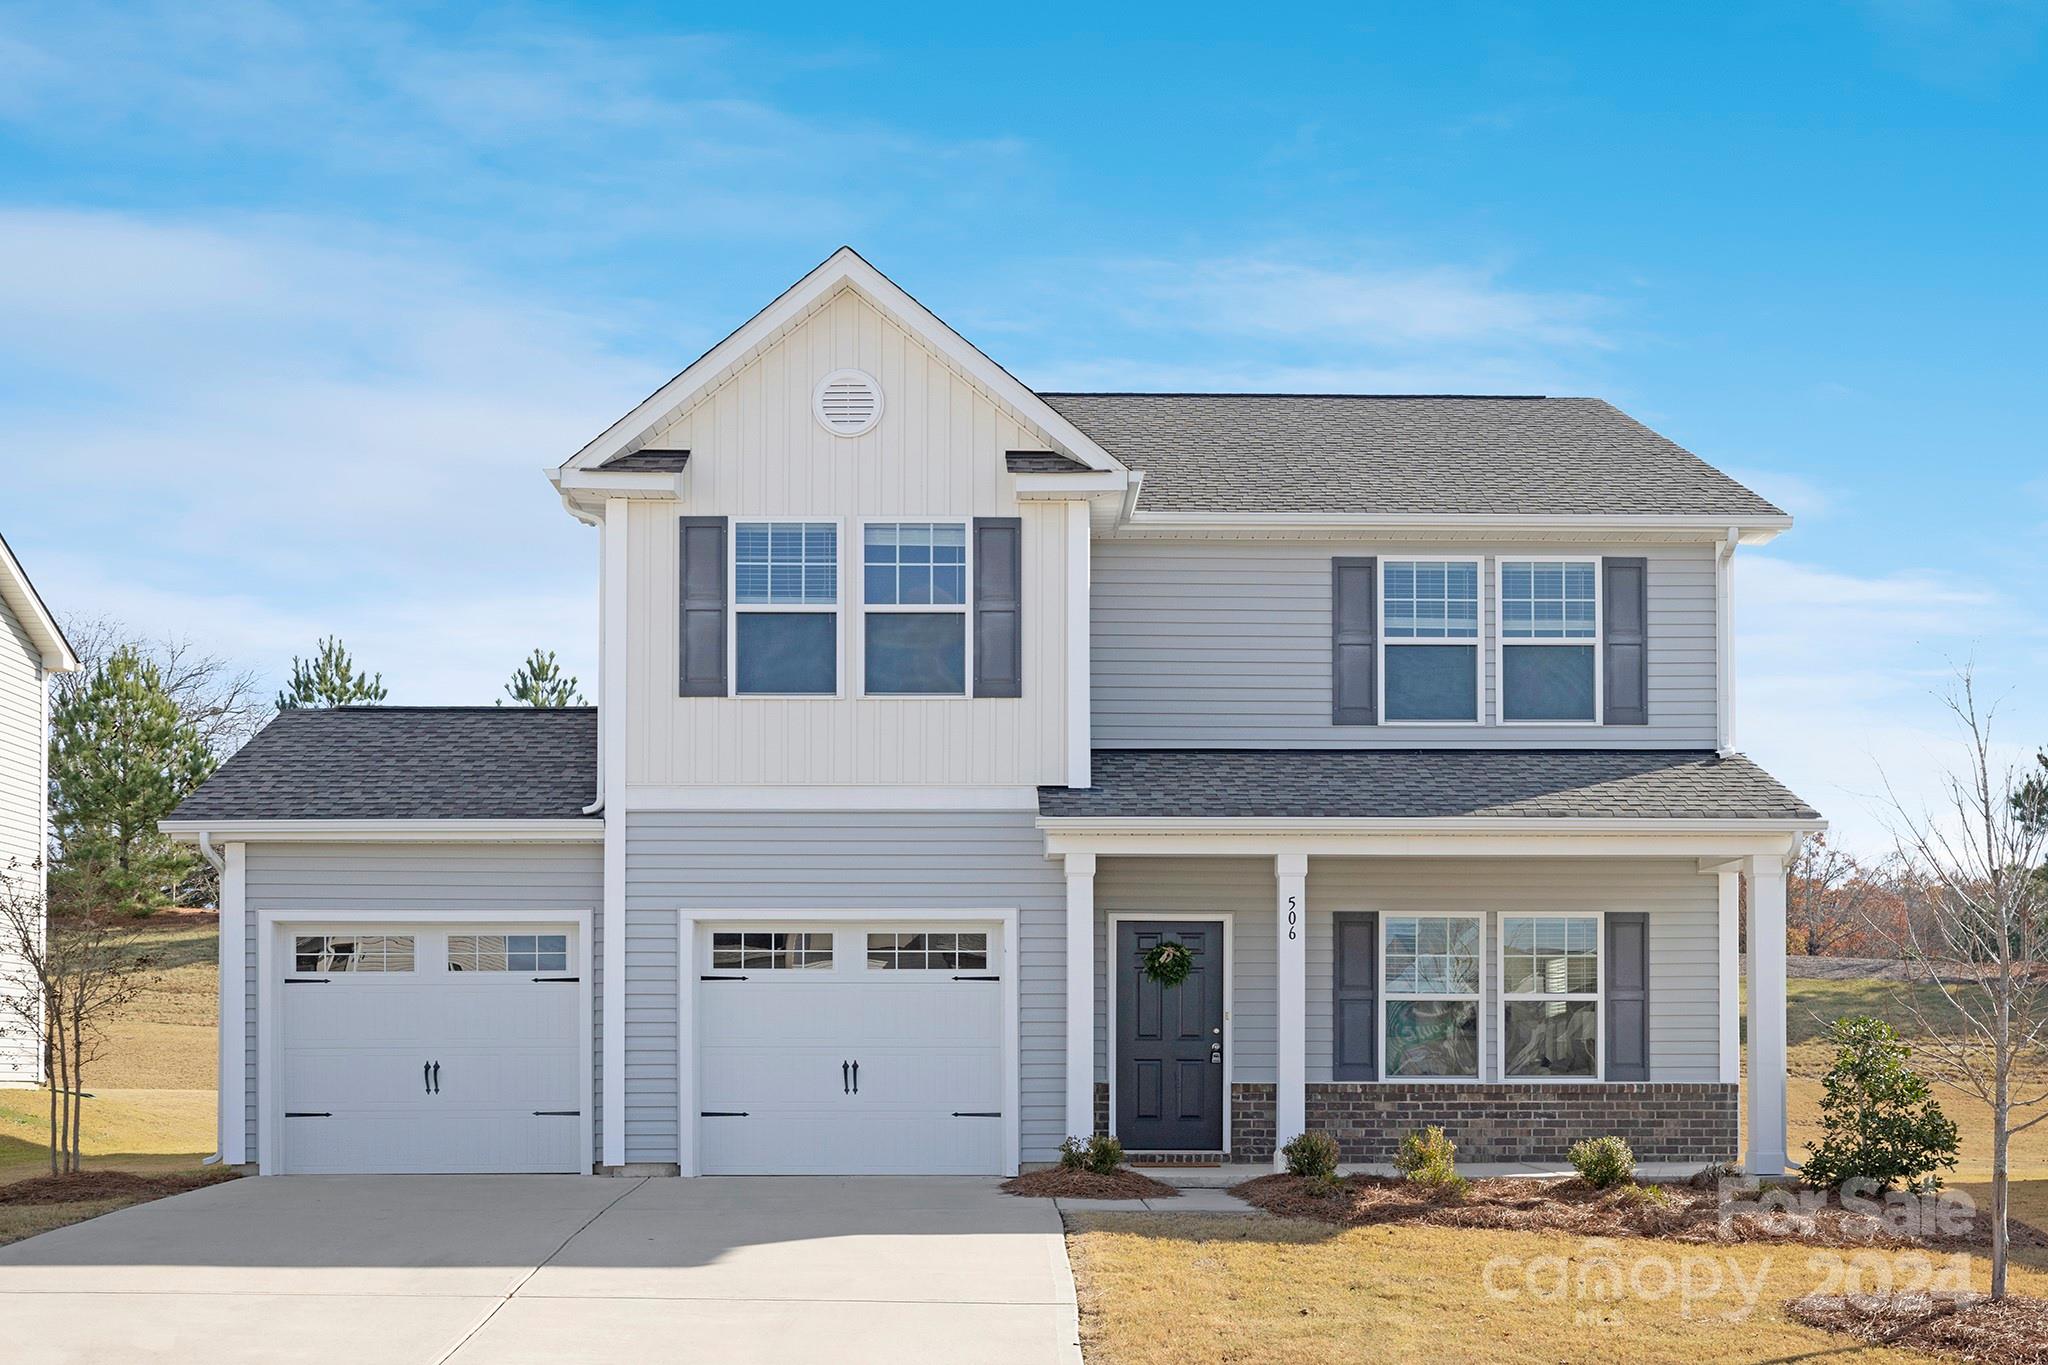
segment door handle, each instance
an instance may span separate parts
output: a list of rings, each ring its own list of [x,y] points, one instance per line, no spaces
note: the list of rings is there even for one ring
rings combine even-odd
[[[859,1094],[859,1063],[857,1060],[852,1063],[851,1069],[852,1083],[852,1093]]]
[[[431,1062],[423,1062],[422,1072],[423,1088],[423,1093],[432,1094],[431,1077]]]
[[[842,1060],[842,1094],[850,1093],[849,1076],[849,1062]]]
[[[437,1095],[440,1093],[439,1077],[440,1063],[436,1061],[432,1063],[432,1085],[433,1093]]]

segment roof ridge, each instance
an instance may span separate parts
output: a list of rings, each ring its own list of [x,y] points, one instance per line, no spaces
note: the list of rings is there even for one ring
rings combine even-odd
[[[1543,394],[1414,393],[1304,392],[1288,391],[1139,391],[1135,390],[1085,391],[1049,391],[1036,391],[1041,398],[1067,397],[1264,398],[1288,398],[1509,401],[1584,401],[1578,396],[1558,396]]]

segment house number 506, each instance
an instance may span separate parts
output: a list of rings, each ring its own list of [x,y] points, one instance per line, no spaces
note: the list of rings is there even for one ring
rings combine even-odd
[[[1290,896],[1287,901],[1287,938],[1294,941],[1297,937],[1297,930],[1298,916],[1297,912],[1298,898],[1294,896]]]

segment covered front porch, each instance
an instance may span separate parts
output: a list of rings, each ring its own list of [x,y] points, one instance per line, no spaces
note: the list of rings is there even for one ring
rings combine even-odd
[[[1557,1163],[1575,1140],[1618,1133],[1646,1163],[1700,1165],[1737,1158],[1755,1175],[1786,1171],[1785,865],[1799,838],[1820,825],[1804,808],[1767,819],[1712,816],[1425,816],[1417,818],[1085,813],[1079,801],[1041,813],[1049,855],[1062,860],[1066,887],[1066,1132],[1113,1132],[1130,1151],[1168,1162],[1273,1162],[1281,1145],[1309,1128],[1331,1133],[1348,1163],[1383,1164],[1402,1136],[1432,1122],[1449,1129],[1465,1161]],[[1147,957],[1167,940],[1187,946],[1194,965],[1184,982],[1162,984]],[[1742,910],[1748,900],[1748,1138],[1739,1121],[1743,1069]]]

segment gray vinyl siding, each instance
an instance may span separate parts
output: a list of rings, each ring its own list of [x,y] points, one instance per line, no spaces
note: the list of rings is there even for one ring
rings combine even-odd
[[[1032,812],[633,812],[627,818],[626,904],[628,969],[626,1110],[628,1162],[677,1161],[677,910],[684,909],[959,909],[1019,910],[1019,1009],[1021,1159],[1027,1163],[1053,1160],[1064,1129],[1064,879],[1058,862],[1047,859]]]
[[[259,1030],[269,1023],[258,1018],[257,921],[260,910],[314,915],[343,911],[375,911],[399,919],[428,920],[449,911],[558,910],[567,915],[588,909],[597,932],[601,932],[602,857],[599,845],[495,844],[250,844],[246,861],[245,1005],[245,1094],[247,1149],[251,1162],[257,1159],[256,1059]],[[594,985],[593,1045],[601,1061],[601,985]],[[593,960],[601,961],[601,943],[593,942]]]
[[[1309,861],[1306,961],[1306,1077],[1311,1082],[1332,1080],[1332,914],[1338,911],[1422,912],[1485,911],[1485,1079],[1498,1079],[1498,916],[1517,911],[1644,911],[1649,914],[1651,1081],[1708,1083],[1719,1079],[1717,879],[1699,873],[1693,860],[1316,858]],[[1164,858],[1104,857],[1097,869],[1097,1080],[1108,1079],[1108,916],[1136,914],[1163,919],[1222,910],[1232,914],[1232,1082],[1275,1081],[1275,882],[1271,858]]]
[[[17,618],[4,602],[0,602],[0,875],[8,875],[20,890],[37,893],[41,884],[32,866],[44,851],[44,797],[43,758],[45,739],[43,708],[45,681],[41,656]],[[18,1026],[7,1027],[5,1010],[0,1010],[0,1085],[29,1085],[39,1081],[41,1069],[34,1038]]]
[[[1108,922],[1111,914],[1156,919],[1172,919],[1220,912],[1229,913],[1231,946],[1229,1013],[1232,1081],[1269,1083],[1276,1080],[1276,1005],[1275,878],[1272,858],[1103,858],[1098,861],[1096,883],[1096,1079],[1105,1083],[1109,1077],[1108,963],[1114,946]]]
[[[1689,859],[1311,859],[1309,864],[1307,970],[1307,1080],[1331,1080],[1332,914],[1338,911],[1421,912],[1486,911],[1484,979],[1485,1078],[1499,1078],[1499,1012],[1498,920],[1500,913],[1586,910],[1646,912],[1649,916],[1650,1080],[1658,1082],[1711,1082],[1719,1080],[1718,882]]]
[[[1336,726],[1331,723],[1331,558],[1368,553],[1386,559],[1452,553],[1444,547],[1397,546],[1365,541],[1099,539],[1093,544],[1091,628],[1094,743],[1101,747],[1566,747],[1570,746],[1713,747],[1716,742],[1715,552],[1708,545],[1484,546],[1472,552],[1485,561],[1482,582],[1482,701],[1492,717],[1496,673],[1494,558],[1607,552],[1647,557],[1649,723],[1645,726]]]

